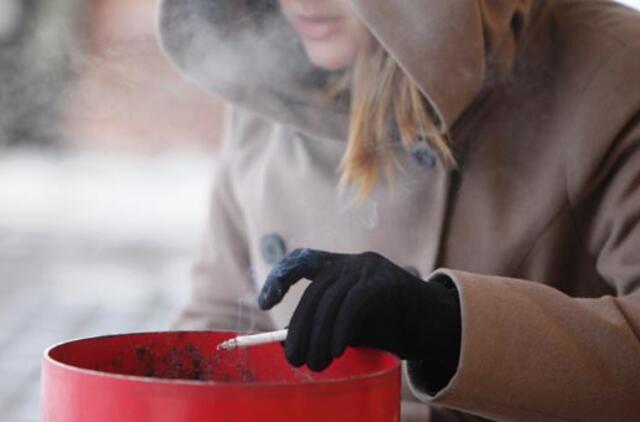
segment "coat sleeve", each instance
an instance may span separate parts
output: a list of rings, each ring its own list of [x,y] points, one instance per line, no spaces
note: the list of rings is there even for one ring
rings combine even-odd
[[[448,276],[457,286],[460,296],[462,323],[461,355],[457,372],[445,388],[431,396],[426,389],[419,362],[410,362],[407,367],[413,390],[422,400],[501,420],[640,420],[640,115],[636,115],[588,178],[581,185],[584,220],[577,223],[596,270],[614,293],[600,298],[574,298],[546,285],[524,280],[475,274],[444,269],[437,272]]]
[[[232,106],[227,106],[224,122],[224,133],[223,146],[216,167],[210,200],[207,228],[199,256],[192,269],[192,285],[189,301],[174,319],[171,325],[173,329],[194,330],[212,329],[240,331],[259,331],[272,329],[272,324],[268,314],[259,311],[256,302],[257,292],[252,281],[250,256],[243,218],[243,211],[238,202],[234,190],[233,177],[234,147],[234,119],[235,113]]]

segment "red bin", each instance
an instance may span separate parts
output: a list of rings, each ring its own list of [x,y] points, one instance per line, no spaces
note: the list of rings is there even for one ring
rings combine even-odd
[[[160,332],[116,335],[76,340],[54,346],[45,352],[42,369],[43,417],[44,422],[183,421],[355,421],[379,422],[400,421],[400,362],[395,356],[378,351],[363,349],[349,349],[325,371],[316,373],[304,368],[292,368],[284,358],[282,348],[279,343],[229,351],[216,351],[216,345],[236,334],[227,332]]]

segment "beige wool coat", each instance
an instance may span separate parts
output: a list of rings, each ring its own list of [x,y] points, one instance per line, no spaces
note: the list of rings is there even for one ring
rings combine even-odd
[[[211,195],[210,223],[201,258],[195,268],[191,300],[177,320],[177,328],[263,330],[286,326],[304,286],[296,286],[283,303],[267,314],[256,309],[256,294],[274,262],[298,247],[353,253],[374,250],[428,279],[434,271],[446,271],[459,289],[462,321],[460,365],[450,383],[433,397],[424,390],[419,362],[408,362],[406,369],[414,394],[426,404],[403,407],[406,421],[432,407],[432,420],[462,420],[475,415],[498,420],[640,421],[640,14],[606,0],[350,0],[352,7],[434,106],[459,161],[459,167],[449,172],[428,149],[417,155],[396,147],[401,169],[393,187],[381,182],[364,204],[354,205],[337,191],[337,166],[346,146],[347,116],[335,103],[320,108],[318,100],[327,73],[310,65],[297,39],[269,0],[162,0],[159,32],[166,52],[189,78],[228,100],[224,146]]]

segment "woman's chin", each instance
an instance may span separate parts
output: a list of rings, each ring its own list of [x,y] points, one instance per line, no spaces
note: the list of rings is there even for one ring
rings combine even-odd
[[[352,60],[352,55],[346,55],[337,54],[336,48],[307,48],[306,50],[309,60],[316,66],[331,71],[342,69],[348,66]]]

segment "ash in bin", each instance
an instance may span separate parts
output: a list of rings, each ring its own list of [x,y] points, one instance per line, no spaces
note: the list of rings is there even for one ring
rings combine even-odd
[[[149,345],[135,346],[133,364],[120,353],[105,366],[96,369],[109,372],[162,379],[201,381],[206,382],[237,383],[247,384],[275,380],[293,382],[311,382],[315,380],[312,375],[302,370],[287,365],[285,370],[276,366],[269,368],[262,366],[259,371],[252,370],[248,351],[243,348],[228,350],[219,350],[205,353],[192,343],[181,346],[173,346],[162,351]]]
[[[229,355],[241,353],[241,351],[219,351],[210,356],[206,356],[191,343],[183,347],[172,347],[168,352],[160,354],[149,346],[139,346],[135,348],[136,368],[133,375],[164,379],[228,382],[250,383],[259,381],[257,377],[248,367],[245,360],[236,356],[231,360]],[[232,366],[229,361],[236,361]]]

